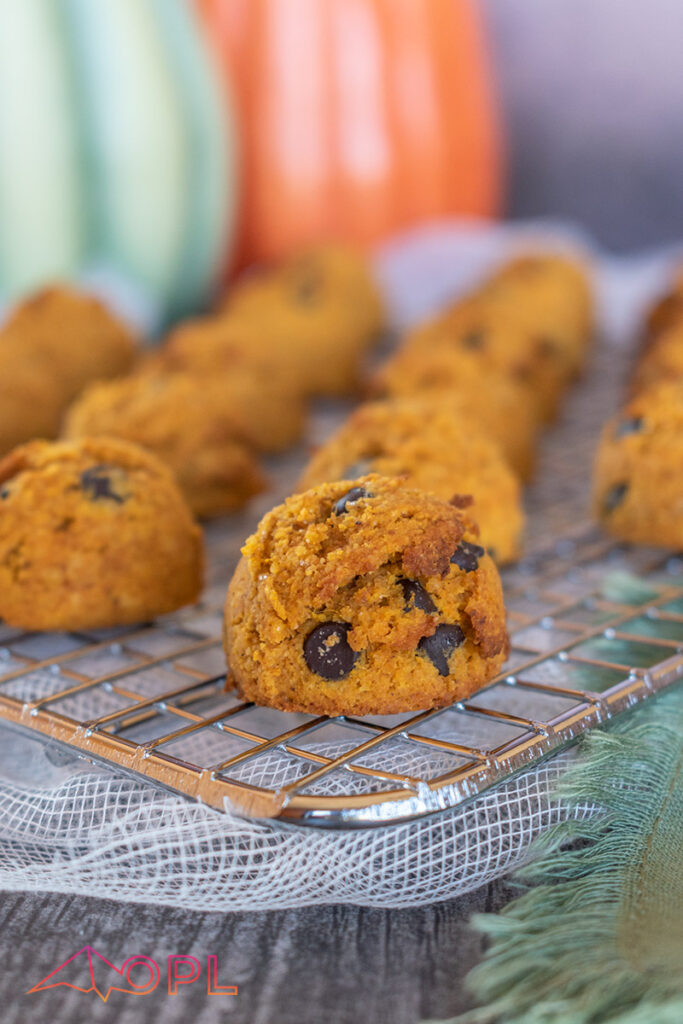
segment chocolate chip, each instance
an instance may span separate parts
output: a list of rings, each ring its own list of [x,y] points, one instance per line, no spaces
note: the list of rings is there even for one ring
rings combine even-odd
[[[357,486],[352,488],[335,503],[333,507],[333,513],[338,516],[343,514],[348,510],[346,506],[351,505],[364,498],[369,498],[373,496],[370,492],[366,491],[363,487]]]
[[[0,491],[0,499],[5,500],[10,497],[11,490],[7,487],[3,487]]]
[[[418,650],[424,652],[437,669],[440,675],[449,676],[449,659],[453,651],[461,645],[466,640],[462,630],[458,625],[440,624],[433,635],[424,637],[419,641]]]
[[[372,461],[369,459],[360,459],[344,469],[340,479],[352,479],[366,475],[372,471],[373,465]]]
[[[467,332],[462,338],[462,346],[471,350],[481,350],[485,344],[485,332],[481,329],[474,329]]]
[[[418,581],[405,578],[400,578],[398,582],[402,588],[405,601],[404,611],[409,612],[413,607],[425,612],[430,613],[436,612],[437,608],[429,595],[425,589]]]
[[[605,514],[610,514],[620,505],[628,491],[630,485],[626,482],[621,482],[612,486],[607,492],[603,500],[603,510]]]
[[[349,674],[359,656],[359,652],[353,650],[347,640],[349,624],[337,622],[328,622],[315,627],[304,642],[304,659],[309,670],[327,680],[334,680],[343,678]]]
[[[643,427],[644,421],[642,417],[630,417],[619,422],[615,430],[615,438],[621,438],[640,431]]]
[[[83,472],[80,478],[81,489],[95,502],[101,500],[110,500],[122,505],[126,499],[115,492],[112,488],[111,478],[106,471],[108,467],[101,465],[97,465]]]
[[[450,559],[451,563],[456,565],[461,569],[468,573],[476,570],[479,564],[479,560],[485,553],[485,549],[479,545],[464,541],[458,545]]]
[[[543,357],[556,357],[559,353],[559,347],[556,341],[552,337],[544,336],[536,339],[536,348],[539,355]]]
[[[304,271],[300,278],[295,283],[295,302],[306,305],[317,299],[322,289],[323,283],[321,275],[311,268]]]

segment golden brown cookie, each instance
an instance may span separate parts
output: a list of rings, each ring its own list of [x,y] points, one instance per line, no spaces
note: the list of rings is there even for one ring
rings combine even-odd
[[[18,448],[0,463],[0,617],[10,625],[29,630],[79,630],[106,627],[147,620],[198,599],[202,573],[202,537],[168,469],[150,454],[133,445],[102,438],[69,443],[32,442]]]
[[[383,325],[384,315],[380,298],[364,259],[353,250],[340,246],[327,246],[311,250],[273,271],[252,275],[232,289],[223,308],[223,314],[234,323],[259,334],[262,340],[257,345],[269,345],[278,366],[283,356],[294,366],[300,390],[306,394],[341,395],[357,390],[363,357],[378,337]]]
[[[120,380],[92,385],[73,405],[66,416],[63,433],[69,439],[98,435],[107,435],[136,443],[150,450],[173,470],[184,495],[194,513],[201,517],[216,516],[239,508],[265,487],[265,480],[251,445],[241,432],[241,421],[226,402],[223,384],[210,378],[178,373],[167,374],[142,372]]]
[[[423,351],[415,347],[401,347],[376,373],[370,384],[371,394],[400,397],[427,396],[431,402],[445,404],[461,421],[470,422],[499,445],[508,462],[523,479],[529,479],[533,472],[538,424],[538,417],[525,386],[505,375],[484,372],[480,360],[475,354],[457,351],[445,346]]]
[[[359,407],[328,442],[315,453],[298,484],[298,490],[307,490],[321,483],[352,478],[369,473],[405,478],[407,486],[431,492],[448,501],[457,495],[473,497],[469,513],[480,529],[482,544],[500,565],[519,558],[523,516],[519,481],[495,443],[480,432],[474,424],[460,418],[445,404],[418,397],[368,403]]]
[[[192,373],[248,373],[260,380],[271,381],[303,409],[307,393],[306,368],[301,353],[274,343],[272,337],[250,321],[225,315],[217,315],[193,319],[182,323],[169,334],[163,346],[151,357],[171,370]]]
[[[683,380],[683,320],[663,330],[645,347],[632,375],[630,385],[630,394],[636,395],[660,384],[669,381]]]
[[[621,539],[636,543],[679,549],[683,549],[683,381],[660,385],[635,398],[605,426],[596,458],[594,477],[594,507],[596,516],[611,533]]]
[[[569,379],[566,360],[560,348],[553,345],[545,334],[532,328],[506,305],[488,297],[483,291],[462,299],[438,316],[420,325],[406,335],[401,348],[418,356],[441,350],[450,351],[458,357],[463,355],[478,364],[481,381],[494,376],[506,377],[523,391],[527,403],[532,405],[540,419],[548,421],[554,418]]]
[[[18,444],[37,437],[52,438],[57,435],[63,408],[63,398],[52,382],[49,362],[36,353],[30,356],[20,345],[10,341],[0,334],[0,456],[5,454]]]
[[[557,361],[564,364],[566,377],[570,380],[583,368],[594,330],[594,303],[589,272],[585,265],[577,258],[557,253],[543,252],[528,252],[505,263],[491,276],[482,289],[485,295],[527,326]]]
[[[3,328],[0,337],[0,346],[6,338],[19,345],[29,354],[36,354],[49,361],[53,388],[59,391],[63,402],[69,402],[88,382],[120,375],[128,371],[134,361],[136,350],[135,338],[129,328],[109,311],[105,305],[94,297],[61,285],[43,289],[18,305]]]
[[[206,317],[185,322],[171,333],[163,346],[150,357],[148,364],[152,369],[212,377],[222,385],[226,404],[240,421],[243,435],[258,449],[265,452],[281,452],[301,439],[306,425],[307,403],[299,388],[298,377],[285,350],[281,350],[279,362],[261,336],[242,326],[236,331],[230,318]]]
[[[495,565],[479,544],[477,531],[455,507],[430,494],[408,488],[402,481],[372,475],[351,481],[326,484],[291,498],[267,514],[247,542],[228,593],[225,618],[225,642],[232,679],[245,698],[277,708],[320,714],[387,714],[443,706],[470,694],[498,674],[508,649],[501,585]]]
[[[373,340],[383,329],[385,322],[383,302],[366,258],[355,248],[338,243],[328,243],[303,250],[274,269],[248,275],[237,284],[227,297],[224,309],[257,312],[266,293],[263,288],[272,289],[271,295],[277,293],[279,302],[311,302],[314,309],[320,309],[324,306],[332,313],[346,307],[351,307],[356,334],[368,341]]]
[[[676,325],[683,323],[683,269],[679,269],[674,276],[669,289],[649,310],[646,319],[642,339],[642,346],[645,348],[661,334]]]

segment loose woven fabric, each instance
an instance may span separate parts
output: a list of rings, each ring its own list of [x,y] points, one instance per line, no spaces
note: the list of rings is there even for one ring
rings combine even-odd
[[[38,740],[1,729],[0,741],[0,889],[44,889],[102,895],[117,899],[169,904],[205,910],[259,910],[321,903],[408,906],[445,899],[472,889],[520,864],[535,834],[566,817],[569,809],[549,796],[572,758],[564,752],[464,807],[406,824],[352,832],[335,832],[276,826],[240,820],[111,771],[76,762],[62,766],[53,764],[54,753]],[[574,807],[570,813],[577,818],[590,813],[591,807]]]
[[[0,731],[0,889],[44,889],[211,910],[257,910],[325,903],[408,906],[452,898],[506,873],[524,859],[532,839],[549,826],[569,817],[580,819],[594,812],[591,804],[569,806],[551,797],[573,756],[564,751],[460,808],[408,823],[360,831],[332,832],[247,821],[191,802],[116,771],[68,760],[38,740],[2,727]],[[474,227],[466,232],[443,229],[387,250],[379,257],[379,268],[396,324],[400,326],[434,309],[518,241],[510,229]],[[551,438],[541,460],[538,483],[530,497],[531,538],[558,537],[585,514],[585,495],[573,484],[577,478],[587,483],[595,433],[613,397],[594,399],[585,389],[577,395],[573,415],[581,436]],[[603,268],[601,295],[605,323],[621,331],[661,281],[662,262],[640,268]],[[270,759],[242,765],[243,781],[266,786],[290,781],[285,752],[274,750]],[[318,793],[352,791],[352,775],[322,777]],[[382,767],[408,773],[412,766],[391,757],[384,746]],[[593,376],[604,388],[610,386],[610,366]],[[412,767],[440,773],[432,751],[430,764]],[[343,747],[319,747],[320,754],[339,754]],[[55,680],[33,679],[31,686],[55,686]],[[26,679],[10,686],[26,687]]]
[[[605,731],[585,737],[581,759],[563,781],[560,789],[570,802],[594,801],[603,813],[586,822],[562,821],[537,841],[532,861],[520,873],[516,881],[530,888],[496,915],[479,915],[474,921],[490,939],[484,959],[471,973],[467,983],[485,1005],[459,1019],[460,1024],[490,1024],[503,1020],[510,1024],[672,1024],[683,1020],[683,882],[680,867],[683,838],[683,690],[679,685]]]

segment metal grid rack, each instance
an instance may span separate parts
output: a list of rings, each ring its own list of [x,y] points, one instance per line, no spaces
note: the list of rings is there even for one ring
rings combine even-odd
[[[330,719],[257,708],[224,691],[224,660],[219,637],[225,582],[209,586],[200,605],[141,628],[78,634],[25,634],[0,626],[0,718],[40,733],[93,760],[105,762],[220,809],[230,809],[242,815],[287,823],[339,828],[379,825],[413,818],[462,803],[683,677],[683,561],[646,549],[627,549],[588,531],[572,540],[564,540],[503,575],[513,648],[504,672],[487,688],[449,708],[409,715],[356,719],[345,715]],[[224,567],[226,544],[219,528],[212,533],[213,566]]]

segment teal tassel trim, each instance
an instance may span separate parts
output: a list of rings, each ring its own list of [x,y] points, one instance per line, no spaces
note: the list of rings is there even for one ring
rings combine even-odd
[[[584,821],[565,820],[535,842],[535,858],[514,877],[531,888],[497,915],[478,915],[474,924],[492,940],[484,961],[469,974],[468,985],[484,1007],[457,1019],[462,1024],[503,1021],[507,1024],[682,1024],[683,1016],[683,689],[676,687],[615,723],[608,731],[592,733],[583,741],[581,761],[569,771],[557,794],[574,804],[595,803],[602,811]]]

